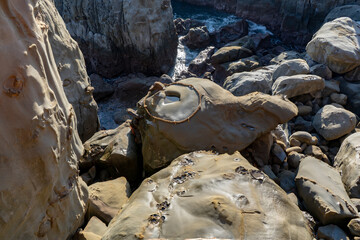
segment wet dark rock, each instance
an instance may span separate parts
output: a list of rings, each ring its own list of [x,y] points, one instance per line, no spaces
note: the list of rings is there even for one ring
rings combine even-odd
[[[187,35],[182,38],[181,40],[185,45],[191,49],[196,49],[203,48],[209,45],[210,43],[210,39],[209,32],[206,26],[200,26],[202,27],[191,28],[187,34]]]
[[[100,76],[96,74],[91,74],[90,77],[92,85],[94,88],[94,90],[93,95],[96,101],[100,101],[105,98],[110,97],[115,91],[114,86],[108,83]]]
[[[206,72],[211,72],[215,69],[211,66],[210,59],[210,57],[214,54],[215,50],[215,47],[211,46],[209,47],[208,47],[204,50],[200,52],[196,58],[190,62],[188,69],[189,72],[196,74],[196,76],[200,77]]]
[[[187,19],[178,18],[174,20],[174,22],[177,34],[181,36],[187,34],[191,28],[194,28],[199,27],[204,25],[202,22],[192,19],[187,18]]]

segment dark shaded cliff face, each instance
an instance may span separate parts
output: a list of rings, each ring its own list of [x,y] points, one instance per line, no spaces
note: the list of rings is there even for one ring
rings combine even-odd
[[[239,16],[267,26],[270,30],[279,35],[280,35],[284,42],[305,45],[311,38],[312,34],[319,29],[328,13],[335,7],[348,4],[356,4],[360,5],[360,0],[312,0],[314,1],[304,0],[289,1],[287,0],[261,0],[257,1],[249,0],[227,0],[223,1],[219,0],[176,0],[180,2],[185,2],[193,4],[213,7],[217,9],[233,13]]]
[[[86,0],[82,1],[64,0],[55,0],[56,5],[65,22],[72,37],[78,42],[86,61],[89,73],[95,72],[105,77],[110,78],[115,77],[123,73],[139,72],[151,75],[159,75],[163,73],[167,73],[174,64],[176,55],[177,45],[177,36],[174,27],[172,9],[170,0],[165,0],[159,1],[155,0],[139,1],[141,0],[128,1],[116,0],[104,1]]]

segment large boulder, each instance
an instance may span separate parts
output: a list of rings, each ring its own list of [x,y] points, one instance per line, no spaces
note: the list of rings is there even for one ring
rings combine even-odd
[[[242,58],[250,57],[252,55],[252,51],[246,48],[239,46],[229,46],[227,47],[222,47],[211,56],[211,62],[214,64],[221,64],[223,63],[230,62],[238,60]]]
[[[236,96],[242,96],[256,91],[261,92],[268,94],[271,94],[271,90],[272,80],[273,69],[271,66],[267,66],[260,69],[249,72],[236,73],[226,78],[223,87],[230,92]]]
[[[334,162],[334,166],[342,173],[341,177],[346,189],[348,193],[351,198],[360,198],[360,164],[359,160],[360,140],[360,133],[354,133],[345,139],[342,144],[339,151],[336,156]]]
[[[273,78],[274,82],[277,78],[284,76],[289,76],[301,74],[309,74],[310,72],[310,68],[306,61],[302,59],[291,59],[293,60],[288,60],[281,63],[277,68],[273,74]]]
[[[357,122],[356,115],[349,111],[336,104],[326,105],[317,112],[313,120],[313,125],[317,132],[327,140],[333,140],[341,137],[349,133],[354,130]]]
[[[306,51],[314,61],[325,64],[334,72],[341,74],[351,71],[360,65],[360,24],[347,17],[343,17],[324,24],[316,33],[306,47]]]
[[[295,239],[312,240],[312,234],[302,213],[299,209],[287,196],[285,192],[262,172],[252,166],[239,153],[219,155],[208,152],[196,152],[177,157],[171,165],[145,180],[116,217],[110,222],[108,230],[102,240],[138,239],[183,239],[187,238],[196,239],[246,239],[250,240],[257,239]]]
[[[166,73],[174,66],[177,50],[177,36],[173,21],[173,16],[171,4],[170,0],[149,0],[145,1],[139,0],[128,1],[124,0],[98,1],[94,0],[55,0],[56,5],[65,22],[70,33],[75,40],[79,42],[80,47],[84,54],[88,68],[90,73],[95,72],[108,78],[114,77],[122,73],[135,72],[141,72],[147,74],[159,74]]]
[[[337,224],[338,223],[344,223],[353,218],[357,217],[358,213],[356,208],[348,196],[342,183],[340,175],[335,168],[333,168],[326,163],[312,157],[307,157],[301,160],[297,176],[296,177],[296,185],[299,194],[304,201],[305,206],[310,213],[319,219],[321,223],[325,225],[331,223]]]
[[[310,75],[300,74],[302,75],[287,76],[279,77],[274,83],[272,87],[272,91],[273,95],[285,95],[289,98],[295,97],[301,95],[318,91],[325,89],[325,83],[324,79],[318,76],[314,75]]]
[[[15,239],[19,240],[38,239],[47,239],[52,240],[67,239],[82,225],[88,198],[88,192],[85,184],[78,176],[77,162],[83,151],[82,143],[77,132],[75,112],[66,97],[50,43],[46,24],[36,14],[39,10],[40,1],[13,0],[2,0],[0,8],[0,33],[1,37],[0,58],[0,76],[2,88],[0,95],[0,123],[2,127],[0,135],[1,144],[0,149],[1,154],[0,169],[0,239]]]
[[[158,83],[153,86],[146,97],[138,103],[139,127],[142,139],[142,149],[145,170],[150,171],[166,166],[173,159],[181,154],[197,150],[215,150],[219,152],[232,152],[243,149],[249,145],[258,137],[274,129],[278,124],[287,122],[297,114],[297,108],[293,103],[278,96],[272,96],[260,93],[253,93],[245,96],[237,97],[213,82],[205,79],[189,78],[166,87]]]
[[[93,89],[90,84],[86,69],[84,58],[76,41],[72,39],[63,20],[55,7],[54,3],[48,0],[38,1],[35,10],[35,15],[43,20],[47,25],[49,33],[48,35],[54,57],[68,101],[72,104],[77,117],[78,126],[78,130],[80,137],[84,142],[99,130],[99,122],[97,114],[97,105],[92,96]]]

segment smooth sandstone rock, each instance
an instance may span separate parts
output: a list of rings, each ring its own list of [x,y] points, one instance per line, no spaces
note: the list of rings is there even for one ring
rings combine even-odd
[[[313,120],[313,125],[317,132],[323,137],[327,140],[333,140],[341,137],[349,133],[354,130],[357,122],[355,114],[349,111],[337,106],[333,105],[326,105],[317,112]]]
[[[1,70],[0,75],[1,82],[0,103],[0,123],[2,127],[0,135],[1,144],[0,149],[1,154],[0,169],[0,239],[26,240],[31,239],[46,239],[51,240],[66,239],[72,235],[83,222],[88,196],[87,186],[79,177],[77,164],[83,150],[82,144],[77,132],[75,111],[67,100],[49,41],[47,25],[36,14],[39,10],[40,1],[11,0],[13,1],[2,0],[0,7],[0,34],[1,38],[0,57]]]
[[[138,163],[138,147],[135,141],[135,136],[131,133],[130,122],[125,122],[116,129],[99,131],[90,139],[84,143],[85,153],[80,162],[80,166],[84,168],[88,168],[91,166],[96,165],[106,169],[114,177],[124,176],[131,182],[137,181],[141,174],[139,170],[140,167]]]
[[[177,36],[173,20],[173,14],[170,0],[149,0],[145,1],[139,0],[131,0],[133,1],[121,0],[100,1],[92,0],[55,0],[56,5],[65,22],[72,37],[79,42],[80,47],[85,57],[89,73],[97,73],[108,78],[112,78],[124,73],[139,72],[151,75],[155,74],[160,75],[167,72],[174,66],[177,50]]]
[[[293,103],[278,96],[271,96],[260,93],[254,93],[240,97],[236,97],[213,82],[203,79],[189,78],[164,88],[161,84],[155,84],[147,97],[138,103],[139,125],[142,141],[142,149],[145,171],[151,171],[166,166],[172,159],[184,153],[199,150],[215,150],[222,153],[227,152],[231,153],[237,150],[242,150],[248,146],[257,138],[275,128],[278,124],[286,122],[297,114],[297,108]]]
[[[102,240],[168,238],[172,239],[201,238],[209,239],[213,238],[228,239],[260,239],[264,238],[273,239],[312,239],[310,231],[300,210],[288,197],[284,191],[271,180],[264,173],[250,165],[239,153],[219,155],[208,152],[195,152],[177,157],[170,166],[144,180],[138,190],[133,194],[128,203],[123,209],[111,222]]]
[[[302,59],[291,59],[293,60],[288,60],[283,62],[278,66],[273,75],[273,81],[274,81],[278,78],[284,76],[290,76],[302,74],[309,74],[310,72],[310,68],[306,61]]]
[[[89,186],[89,204],[88,213],[89,217],[96,216],[107,224],[115,217],[118,212],[127,201],[130,195],[130,187],[128,182],[123,176],[114,180],[103,182],[98,182],[93,184]]]
[[[324,89],[325,85],[324,79],[318,76],[314,75],[305,75],[301,74],[301,75],[286,76],[277,78],[272,87],[273,95],[285,95],[289,98],[309,93],[318,91]]]
[[[360,24],[359,24],[347,17],[343,17],[324,24],[318,32],[314,35],[312,40],[308,44],[306,48],[307,53],[311,56],[311,58],[317,62],[325,64],[334,72],[341,74],[343,74],[352,70],[360,65],[360,37],[358,33],[360,32]]]
[[[221,48],[217,51],[211,56],[211,62],[214,64],[219,64],[223,63],[230,62],[241,59],[242,58],[250,57],[252,55],[252,51],[243,47],[237,46],[228,46],[230,47],[225,47]]]
[[[89,78],[87,74],[84,58],[76,41],[72,39],[63,20],[55,7],[54,2],[47,0],[38,1],[35,10],[35,15],[48,25],[49,36],[49,40],[55,60],[62,82],[67,99],[73,107],[77,118],[77,126],[80,138],[85,142],[88,139],[96,132],[99,130],[100,125],[97,114],[98,107],[92,95],[93,89],[89,82]]]
[[[360,143],[360,132],[352,134],[344,140],[336,156],[334,161],[334,165],[342,174],[342,180],[346,189],[348,193],[351,198],[360,198],[360,171],[359,173],[360,165],[359,159]]]
[[[317,159],[312,157],[307,157],[301,160],[298,173],[295,179],[298,192],[304,201],[306,208],[311,214],[319,219],[321,223],[325,225],[332,223],[336,224],[339,223],[343,223],[357,216],[358,214],[356,207],[354,206],[346,192],[341,180],[341,176],[336,169]]]

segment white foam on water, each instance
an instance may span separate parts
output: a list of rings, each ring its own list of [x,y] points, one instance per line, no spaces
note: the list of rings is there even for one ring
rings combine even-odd
[[[247,20],[247,21],[249,25],[249,36],[256,35],[254,34],[261,33],[265,34],[267,33],[271,35],[272,35],[274,34],[265,27],[265,26],[258,24],[255,23],[249,20]]]

